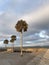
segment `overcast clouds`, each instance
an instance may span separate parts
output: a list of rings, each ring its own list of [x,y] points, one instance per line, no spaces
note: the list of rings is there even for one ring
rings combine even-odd
[[[15,34],[17,37],[18,38],[15,44],[19,43],[19,33],[17,32],[16,31],[14,27],[17,22],[19,19],[23,19],[26,20],[27,24],[28,22],[28,31],[23,34],[25,36],[23,37],[24,43],[27,45],[28,44],[32,45],[30,44],[35,45],[49,45],[49,43],[46,42],[49,42],[48,39],[49,41],[49,0],[0,0],[0,44],[1,42],[2,41],[6,38],[10,39],[8,38],[13,34]]]

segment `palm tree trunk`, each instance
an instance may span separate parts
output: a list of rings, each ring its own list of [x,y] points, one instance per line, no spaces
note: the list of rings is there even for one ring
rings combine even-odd
[[[23,44],[23,32],[21,32],[20,35],[21,36],[20,40],[20,44],[21,46],[20,45],[21,53],[21,57],[23,54],[22,50]]]
[[[13,53],[14,51],[14,42],[13,44]]]
[[[5,48],[7,52],[7,44],[5,44]]]
[[[14,52],[14,43],[12,41],[12,52]]]

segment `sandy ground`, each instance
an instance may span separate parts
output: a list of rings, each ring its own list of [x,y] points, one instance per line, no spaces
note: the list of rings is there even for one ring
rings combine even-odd
[[[14,52],[16,53],[5,53],[7,52],[3,53],[0,53],[0,65],[49,65],[49,49],[46,49],[43,53],[43,51],[39,53],[34,52],[30,53],[23,53],[23,56],[21,58],[20,53],[16,52],[18,53]],[[48,56],[48,57],[47,58],[47,56]]]

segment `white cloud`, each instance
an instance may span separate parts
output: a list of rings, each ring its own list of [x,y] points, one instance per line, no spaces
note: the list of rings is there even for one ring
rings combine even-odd
[[[40,32],[39,35],[41,38],[45,38],[48,39],[49,37],[46,32],[46,30],[45,32],[44,30]]]
[[[0,47],[4,47],[3,41],[0,41]]]
[[[1,11],[0,11],[0,16],[5,12]]]
[[[3,36],[8,37],[12,35],[0,33],[0,36]]]
[[[32,43],[32,41],[27,41],[24,43]]]
[[[45,17],[49,16],[49,5],[44,5],[46,6],[42,6],[37,10],[33,12],[27,14],[21,17],[20,19],[23,19],[27,21],[27,22],[31,22],[31,21],[35,23],[36,22],[39,20],[43,19]]]

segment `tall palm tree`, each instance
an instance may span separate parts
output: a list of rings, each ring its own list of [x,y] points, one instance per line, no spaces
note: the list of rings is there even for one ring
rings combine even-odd
[[[19,20],[15,26],[16,29],[19,33],[20,31],[21,40],[20,38],[20,43],[21,47],[20,45],[21,53],[21,55],[23,55],[22,52],[23,40],[23,32],[26,32],[28,28],[28,23],[27,25],[26,21],[22,20]]]
[[[5,38],[4,42],[6,48],[9,41],[6,39]]]
[[[14,35],[12,35],[11,38],[10,42],[13,43],[12,46],[13,44],[13,50],[14,52],[14,41],[16,40],[16,36]]]

